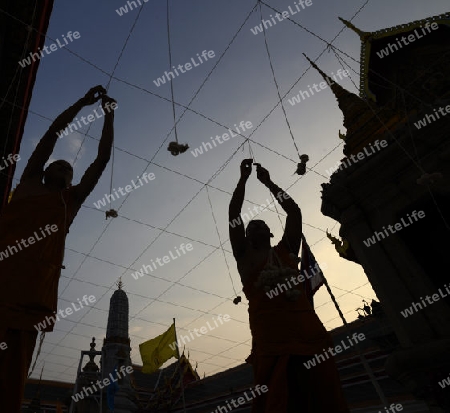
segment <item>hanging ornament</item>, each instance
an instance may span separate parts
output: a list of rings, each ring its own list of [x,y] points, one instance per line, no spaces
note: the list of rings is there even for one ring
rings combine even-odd
[[[299,175],[304,175],[306,172],[306,162],[310,161],[309,160],[309,156],[305,154],[304,154],[300,156],[300,159],[301,163],[298,163],[297,168],[298,169],[294,172]]]
[[[178,142],[174,141],[173,141],[169,143],[167,150],[170,151],[173,156],[176,156],[180,154],[180,153],[184,153],[189,147],[188,144],[179,144]]]
[[[427,174],[429,173],[424,173],[421,177],[416,180],[417,184],[422,185],[431,185],[435,183],[437,181],[443,178],[443,177],[442,173],[438,172],[434,172],[436,173]]]
[[[277,288],[277,285],[281,283],[286,283],[293,277],[297,277],[299,273],[299,269],[294,269],[290,267],[285,267],[275,252],[272,249],[269,254],[268,262],[261,272],[257,280],[254,284],[255,287],[261,289],[266,293],[273,289]],[[301,294],[301,290],[296,289],[287,290],[284,296],[287,301],[294,301],[298,300]]]
[[[105,212],[106,218],[107,220],[110,217],[114,218],[118,217],[118,212],[115,210],[113,209],[109,209],[111,210]]]

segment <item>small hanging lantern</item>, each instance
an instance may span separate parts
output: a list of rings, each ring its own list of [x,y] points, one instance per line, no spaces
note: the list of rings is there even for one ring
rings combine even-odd
[[[189,147],[188,144],[179,144],[178,142],[174,141],[173,141],[169,143],[167,150],[170,151],[173,156],[176,156],[180,154],[180,153],[184,153]]]
[[[294,172],[299,175],[304,175],[306,172],[306,162],[310,161],[309,160],[309,156],[305,154],[304,154],[300,156],[300,161],[301,161],[297,166],[297,170]]]
[[[118,212],[116,210],[112,209],[109,209],[111,210],[105,212],[106,218],[104,219],[108,219],[110,217],[114,218],[118,217]]]

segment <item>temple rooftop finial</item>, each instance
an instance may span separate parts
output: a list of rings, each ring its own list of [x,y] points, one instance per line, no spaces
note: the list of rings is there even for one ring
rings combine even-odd
[[[347,130],[346,138],[346,142],[359,127],[358,123],[368,116],[372,117],[371,106],[372,106],[370,102],[366,102],[356,95],[343,87],[320,69],[315,63],[304,54],[303,54],[309,62],[321,75],[328,84],[336,98],[339,106],[344,116],[344,126]]]
[[[122,279],[121,281],[121,276],[116,284],[119,290],[122,290],[123,284]]]
[[[338,17],[346,26],[358,34],[362,41],[366,40],[371,34],[372,33],[366,32],[365,32],[359,29],[350,22],[340,17]]]
[[[347,95],[351,93],[345,89],[325,73],[310,59],[309,59],[307,55],[303,53],[303,54],[312,66],[313,68],[317,70],[330,86],[330,87],[338,100],[339,101],[341,96]]]

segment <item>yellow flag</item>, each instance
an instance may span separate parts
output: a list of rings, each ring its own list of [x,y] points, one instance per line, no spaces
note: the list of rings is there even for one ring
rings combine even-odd
[[[157,370],[163,364],[172,357],[177,357],[176,337],[175,330],[175,323],[173,323],[171,327],[164,333],[154,338],[139,345],[140,352],[143,364],[142,373],[150,374]]]

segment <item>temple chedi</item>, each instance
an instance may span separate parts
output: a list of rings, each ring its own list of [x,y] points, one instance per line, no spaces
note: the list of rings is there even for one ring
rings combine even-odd
[[[130,401],[133,391],[131,385],[131,376],[126,371],[132,371],[130,353],[131,351],[129,333],[129,305],[128,298],[125,292],[122,288],[122,282],[119,280],[118,288],[113,294],[110,300],[110,307],[106,335],[103,345],[103,378],[114,377],[120,376],[117,383],[118,387],[114,399],[114,413],[130,413],[136,410],[136,406]]]
[[[437,384],[450,375],[450,290],[446,256],[450,248],[450,13],[370,33],[363,31],[343,20],[361,38],[360,96],[351,93],[334,82],[331,88],[344,115],[345,136],[344,157],[328,183],[322,185],[322,213],[341,223],[340,235],[345,249],[337,248],[340,255],[362,266],[395,332],[398,342],[391,352],[385,366],[389,375],[401,384],[416,397],[426,402],[431,412],[450,412],[450,386],[444,388]],[[314,65],[326,79],[326,74]]]
[[[133,390],[131,384],[131,376],[133,372],[130,355],[131,350],[128,330],[129,320],[129,304],[127,294],[122,290],[123,283],[119,281],[118,288],[113,294],[110,300],[106,337],[101,351],[95,351],[95,339],[93,338],[90,351],[82,351],[82,357],[77,375],[74,391],[74,395],[85,392],[83,399],[76,402],[72,401],[70,413],[106,413],[114,410],[115,413],[131,413],[136,411],[137,407],[131,400],[133,396]],[[101,389],[95,384],[99,379],[102,384],[106,378],[111,383]],[[90,357],[88,363],[81,369],[82,361],[84,356]],[[96,356],[100,356],[98,363],[94,360]]]

